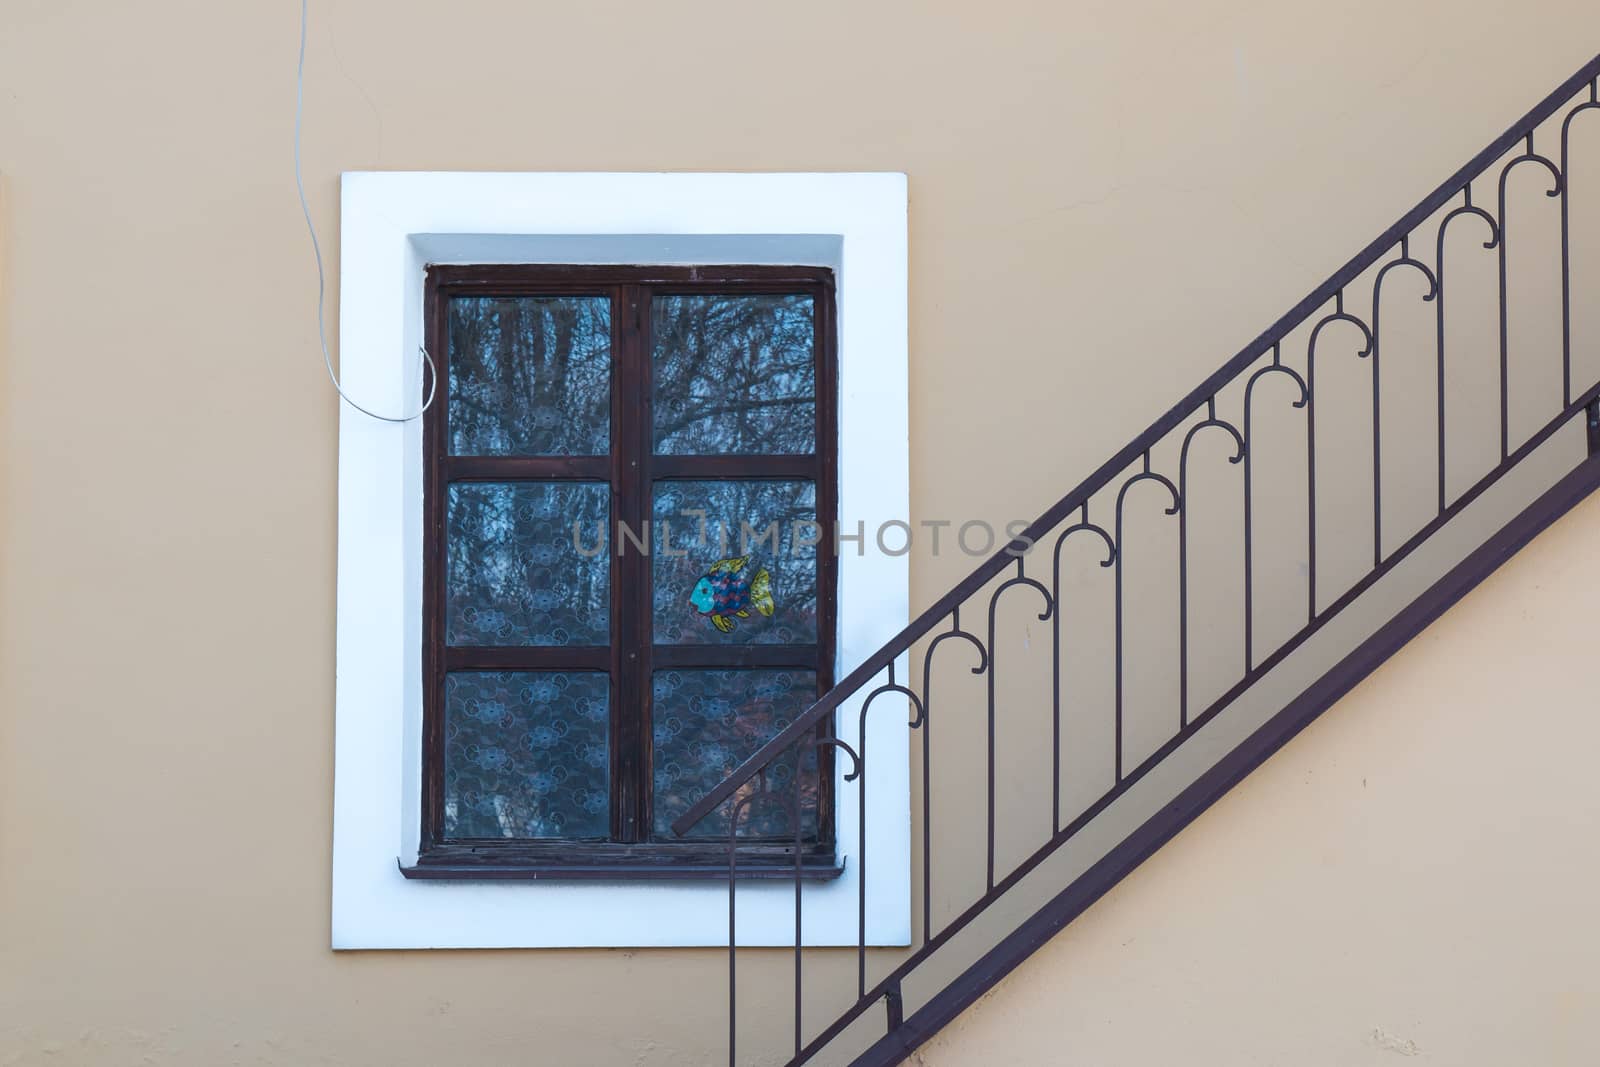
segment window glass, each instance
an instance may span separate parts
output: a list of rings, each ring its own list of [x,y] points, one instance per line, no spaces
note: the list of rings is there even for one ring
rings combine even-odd
[[[549,645],[607,645],[610,640],[609,579],[610,563],[606,536],[609,514],[609,487],[593,483],[506,483],[456,482],[448,487],[448,551],[446,593],[446,643],[457,646]],[[573,536],[576,523],[583,552]]]
[[[653,566],[652,600],[655,641],[661,644],[805,644],[817,641],[817,540],[815,484],[811,482],[750,480],[706,481],[671,480],[654,483]]]
[[[660,295],[653,302],[654,443],[657,453],[684,455],[763,454],[802,454],[815,450],[815,371],[813,299],[802,295]]]
[[[609,681],[604,674],[581,672],[454,672],[445,680],[445,835],[450,838],[606,838],[609,833]]]
[[[681,670],[657,671],[653,678],[654,826],[657,837],[672,837],[671,823],[818,698],[816,674],[805,670]],[[740,836],[770,837],[793,836],[790,808],[794,798],[794,759],[777,763],[768,777],[768,794],[740,814]],[[803,836],[816,833],[817,754],[807,751],[802,762],[801,803]],[[726,837],[729,829],[726,805],[706,817],[690,835]]]
[[[555,297],[456,297],[449,302],[449,419],[450,453],[457,455],[605,455],[610,447],[611,320],[609,298],[594,296]]]

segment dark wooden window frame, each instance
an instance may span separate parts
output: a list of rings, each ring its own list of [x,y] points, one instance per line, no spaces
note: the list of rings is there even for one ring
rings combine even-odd
[[[785,668],[816,671],[819,695],[833,686],[837,633],[837,554],[833,546],[838,490],[838,389],[834,274],[829,268],[804,266],[701,266],[433,265],[425,276],[425,337],[439,376],[437,397],[424,419],[423,775],[421,835],[417,863],[401,870],[411,878],[548,879],[727,878],[727,839],[651,840],[651,673],[656,667]],[[448,648],[444,639],[445,491],[451,482],[592,481],[610,484],[612,539],[619,521],[639,532],[650,515],[653,482],[670,479],[814,479],[818,522],[826,533],[818,547],[817,645],[652,645],[650,559],[629,546],[610,547],[611,646]],[[449,670],[483,670],[571,669],[604,671],[611,677],[611,841],[444,838],[444,681]],[[805,294],[813,298],[817,395],[814,455],[688,456],[652,454],[650,301],[655,295]],[[611,455],[594,457],[455,457],[448,455],[448,305],[451,297],[585,295],[611,298]],[[818,833],[800,848],[806,877],[831,879],[841,872],[835,853],[832,748],[819,750]],[[793,877],[794,849],[791,841],[754,839],[739,843],[740,877]]]

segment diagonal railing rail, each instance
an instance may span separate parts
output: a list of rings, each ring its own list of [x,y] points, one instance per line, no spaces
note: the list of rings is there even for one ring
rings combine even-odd
[[[764,745],[672,825],[680,835],[726,804],[729,812],[730,979],[735,972],[736,835],[741,813],[768,791],[769,774],[782,759],[819,745],[842,750],[852,764],[845,778],[864,792],[873,770],[865,756],[831,735],[837,711],[869,687],[859,718],[863,738],[872,699],[893,692],[910,702],[922,741],[920,936],[914,948],[878,982],[867,981],[866,804],[860,803],[858,936],[855,998],[834,1020],[809,1037],[803,1027],[799,870],[797,874],[793,1064],[814,1058],[877,1002],[887,1005],[889,1037],[875,1046],[870,1062],[895,1063],[928,1029],[906,1024],[901,986],[928,960],[1236,702],[1497,484],[1579,421],[1587,457],[1600,455],[1600,378],[1575,365],[1572,145],[1579,120],[1600,113],[1600,56],[1574,74],[1185,397]],[[1009,588],[1028,586],[1044,605],[1037,619],[1052,622],[1050,835],[1017,864],[1002,872],[996,863],[996,609]],[[943,924],[935,923],[930,738],[935,719],[930,681],[936,649],[949,638],[972,646],[987,690],[986,836],[982,893]],[[1160,486],[1171,501],[1164,514],[1177,517],[1177,729],[1148,755],[1128,767],[1125,680],[1125,510],[1130,489],[1144,481]],[[1112,785],[1070,817],[1062,811],[1062,547],[1077,533],[1095,536],[1106,550],[1101,566],[1114,570]],[[1226,435],[1234,449],[1227,462],[1242,465],[1242,668],[1233,683],[1197,711],[1191,708],[1190,445],[1207,429]],[[1437,421],[1431,516],[1392,548],[1384,537],[1385,475],[1395,473],[1396,460],[1384,454],[1380,323],[1385,279],[1400,269],[1416,273],[1434,310],[1435,382],[1423,414]],[[1318,345],[1332,330],[1347,331],[1370,366],[1370,528],[1370,566],[1334,596],[1319,554],[1319,451],[1318,400],[1329,418],[1339,395],[1318,392]],[[1300,626],[1269,649],[1256,620],[1257,513],[1261,505],[1254,416],[1258,385],[1273,377],[1285,379],[1305,420],[1304,599]],[[1559,201],[1559,222],[1551,259],[1559,263],[1559,389],[1513,412],[1508,185],[1515,170],[1528,165],[1546,173],[1545,197]],[[1446,300],[1447,235],[1473,219],[1483,229],[1482,249],[1495,252],[1498,293],[1498,383],[1495,461],[1482,473],[1452,459],[1446,429],[1473,418],[1462,402]],[[897,681],[896,661],[924,641],[921,692],[909,676]],[[1095,497],[1118,482],[1111,530],[1090,519]],[[1143,827],[1117,846],[1136,863],[1153,848]],[[961,610],[975,601],[988,620],[983,635],[962,628]],[[1493,178],[1495,213],[1473,202],[1473,182]],[[737,985],[730,980],[730,1062],[736,1062]],[[1049,566],[1034,577],[1027,564],[1038,546],[1049,546]],[[1157,454],[1177,453],[1175,481],[1152,462]],[[1418,235],[1431,238],[1432,266],[1412,254]],[[1370,301],[1370,322],[1351,310],[1358,287]],[[1597,462],[1589,457],[1577,465],[1588,491]],[[1556,139],[1555,160],[1536,149],[1539,136]],[[1238,426],[1218,413],[1226,401],[1239,405]],[[1309,326],[1298,366],[1291,346]],[[1469,311],[1477,292],[1462,289]],[[1529,243],[1545,232],[1529,229]]]

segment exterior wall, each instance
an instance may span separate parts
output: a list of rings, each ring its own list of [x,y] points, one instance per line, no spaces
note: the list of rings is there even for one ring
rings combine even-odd
[[[316,359],[313,278],[289,172],[296,26],[291,4],[2,0],[0,72],[0,1063],[489,1063],[702,1064],[720,1055],[726,958],[715,950],[339,953],[329,951],[336,404]],[[338,173],[348,170],[896,170],[911,176],[912,520],[1034,516],[1581,62],[1600,38],[1600,9],[1578,0],[1501,4],[1354,0],[1337,10],[1305,3],[820,3],[801,9],[712,1],[695,5],[313,0],[305,152],[308,189],[324,243],[336,265]],[[1460,975],[1464,958],[1511,985],[1531,966],[1528,944],[1497,921],[1472,957],[1375,940],[1360,976],[1409,972],[1420,986]],[[971,567],[964,555],[913,556],[912,604],[927,604]],[[1368,1005],[1351,1040],[1379,1025],[1425,1049],[1445,1046],[1395,1003],[1390,1016]],[[1344,814],[1267,808],[1287,839],[1339,831]],[[1507,1032],[1534,1030],[1545,1011],[1579,1013],[1574,983],[1558,999],[1497,1012]],[[1540,795],[1546,767],[1527,759],[1507,766],[1506,795]],[[1296,935],[1312,936],[1340,894],[1303,892]],[[1162,968],[1151,966],[1117,1009],[1160,1008]],[[1270,941],[1226,957],[1238,980],[1269,971]],[[1395,811],[1428,814],[1412,841],[1457,816],[1402,794]],[[1465,775],[1475,749],[1448,749],[1421,774]],[[1541,673],[1547,702],[1581,700],[1580,679]],[[1520,851],[1529,841],[1500,807],[1492,848]],[[1148,939],[1165,913],[1128,904],[1129,935]],[[1273,873],[1239,860],[1228,901]],[[779,984],[740,1003],[781,1013],[789,990]],[[1447,678],[1491,657],[1472,647],[1438,670]],[[1493,899],[1520,908],[1533,883],[1506,881]],[[1248,792],[1211,815],[1208,828],[1249,810]],[[983,1054],[951,1042],[935,1053],[951,1063]],[[1175,881],[1155,887],[1170,902],[1191,899]],[[1086,965],[1081,989],[1115,988]]]
[[[1600,853],[1593,831],[1600,809],[1591,760],[1600,738],[1592,678],[1593,606],[1600,593],[1600,499],[1591,498],[1534,542],[925,1047],[916,1061],[933,1067],[999,1062],[1114,1067],[1179,1062],[1198,1065],[1285,1064],[1332,1067],[1399,1062],[1395,1055],[1464,1067],[1510,1064],[1575,1065],[1600,1062],[1600,1038],[1592,1024],[1600,983],[1592,964],[1600,942],[1591,909]]]

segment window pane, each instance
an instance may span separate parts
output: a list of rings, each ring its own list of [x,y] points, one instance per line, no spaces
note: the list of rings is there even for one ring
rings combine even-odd
[[[811,453],[815,448],[815,377],[813,299],[802,295],[721,296],[657,296],[653,302],[654,441],[657,453],[690,455]]]
[[[654,482],[653,550],[652,554],[654,641],[665,644],[727,643],[808,644],[817,641],[817,541],[815,484],[807,481],[672,481]]]
[[[654,795],[653,820],[656,837],[672,837],[671,823],[818,698],[815,672],[762,670],[674,670],[656,672],[653,679]],[[788,806],[793,804],[795,757],[791,755],[778,761],[767,775],[767,788],[773,794],[751,802],[740,820],[740,836],[793,836]],[[816,753],[808,748],[803,754],[801,791],[802,835],[815,837],[818,775]],[[726,836],[729,830],[726,807],[709,814],[688,836]]]
[[[461,672],[448,675],[445,681],[445,836],[449,838],[606,838],[609,834],[609,680],[605,674],[545,672]]]
[[[452,483],[448,488],[446,639],[451,645],[609,645],[609,561],[606,532],[609,521],[609,487],[600,483]],[[575,544],[574,523],[583,551]]]
[[[610,300],[606,297],[575,296],[567,297],[458,297],[449,302],[449,436],[452,455],[604,455],[609,453],[611,350]]]

